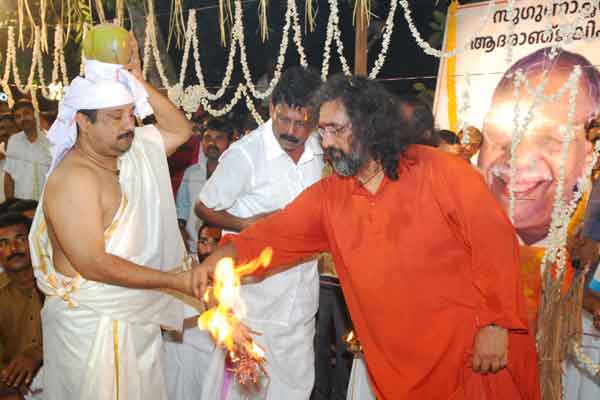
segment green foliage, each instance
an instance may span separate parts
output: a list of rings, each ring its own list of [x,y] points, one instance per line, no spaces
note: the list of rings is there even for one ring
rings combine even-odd
[[[419,82],[415,82],[412,87],[415,92],[417,97],[418,97],[423,101],[432,106],[434,101],[435,93],[434,89],[428,88],[425,83]]]
[[[70,13],[71,23],[71,28],[74,34],[72,38],[76,43],[80,43],[83,37],[83,33],[84,25],[93,23],[92,16],[92,12],[87,1],[85,0],[75,0],[71,5],[71,9],[66,11]]]

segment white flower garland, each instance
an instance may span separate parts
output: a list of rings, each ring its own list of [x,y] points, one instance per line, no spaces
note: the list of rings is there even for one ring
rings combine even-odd
[[[326,38],[324,43],[324,47],[323,60],[321,70],[321,77],[322,81],[326,80],[329,74],[329,70],[330,66],[329,64],[331,52],[331,44],[333,40],[334,32],[334,24],[333,20],[334,16],[333,11],[331,9],[326,30]]]
[[[254,105],[252,98],[248,95],[247,90],[244,90],[244,96],[246,101],[246,105],[251,114],[257,123],[259,125],[265,124],[264,123],[264,121],[261,116],[257,111]]]
[[[8,82],[10,71],[12,66],[14,81],[17,88],[20,92],[24,93],[27,91],[27,87],[22,85],[19,71],[18,70],[16,62],[16,48],[15,44],[14,31],[12,25],[8,30],[7,55],[5,67],[5,78]]]
[[[240,57],[242,69],[247,88],[249,89],[253,96],[259,99],[264,99],[269,97],[280,78],[282,73],[283,66],[285,62],[285,56],[288,44],[289,29],[292,22],[292,11],[288,2],[288,6],[285,15],[285,22],[282,33],[282,39],[276,64],[273,77],[269,83],[266,90],[263,92],[258,91],[252,81],[251,73],[247,61],[243,23],[242,6],[241,0],[235,0],[235,20],[234,29],[236,33],[237,40],[240,47]]]
[[[466,117],[468,115],[470,108],[470,95],[471,81],[470,75],[468,72],[465,76],[465,81],[466,85],[463,91],[461,96],[462,100],[458,111],[459,121],[458,131],[463,132],[461,140],[461,145],[468,145],[470,142],[470,136],[466,133],[465,128],[467,124]]]
[[[552,220],[548,236],[550,240],[550,245],[546,250],[542,259],[542,274],[546,266],[550,263],[556,262],[557,268],[557,280],[562,279],[563,274],[566,267],[566,252],[567,232],[570,220],[570,214],[565,213],[564,188],[566,174],[566,170],[565,166],[568,158],[570,145],[574,138],[574,124],[579,78],[581,74],[581,67],[576,65],[571,75],[575,78],[570,80],[571,86],[569,97],[567,123],[558,128],[563,135],[563,142],[561,150],[561,155],[558,180],[555,192],[554,205],[552,215]]]
[[[566,82],[552,95],[545,95],[544,91],[548,81],[548,76],[545,71],[542,82],[529,93],[534,97],[521,124],[520,119],[520,110],[519,106],[520,100],[520,90],[522,86],[528,87],[528,82],[526,77],[522,70],[515,71],[514,80],[513,96],[515,99],[513,116],[514,128],[512,136],[509,185],[509,194],[510,198],[509,207],[509,216],[514,222],[515,196],[514,185],[516,170],[516,151],[520,143],[521,138],[534,118],[534,112],[540,104],[554,102],[561,98],[568,90],[578,90],[577,81],[581,72],[580,68],[574,68]]]
[[[293,39],[297,50],[299,54],[299,61],[300,65],[304,67],[308,67],[308,63],[304,48],[302,44],[302,30],[301,26],[299,22],[299,17],[295,0],[288,0],[288,6],[291,10],[292,16],[292,27],[294,32]]]
[[[412,16],[412,12],[409,5],[408,0],[398,0],[404,11],[404,16],[409,26],[410,31],[418,46],[421,47],[426,54],[439,58],[450,58],[468,49],[469,45],[476,36],[487,24],[493,13],[496,4],[496,0],[489,0],[486,14],[481,19],[481,26],[477,29],[472,34],[461,47],[457,46],[452,51],[446,52],[435,49],[426,41],[422,37],[414,23]]]
[[[234,30],[232,30],[232,38],[231,38],[225,75],[217,92],[213,94],[208,91],[205,86],[205,82],[200,61],[198,36],[197,32],[196,21],[194,18],[193,32],[189,32],[192,38],[193,54],[195,62],[195,68],[200,87],[202,88],[201,92],[203,97],[205,97],[210,100],[216,100],[222,97],[229,85],[235,64],[235,57],[237,50],[237,45],[234,36]]]
[[[336,48],[342,67],[343,73],[347,76],[351,76],[352,72],[345,57],[343,53],[344,48],[343,43],[341,39],[341,31],[339,27],[339,11],[337,3],[337,0],[329,0],[331,17],[328,22],[332,24],[333,28],[333,37],[337,45]]]
[[[386,19],[382,41],[382,46],[379,54],[369,75],[369,79],[375,79],[379,73],[385,62],[394,27],[394,23],[395,15],[397,7],[397,0],[390,0],[390,9],[388,15]]]
[[[229,103],[220,109],[216,109],[212,108],[207,99],[203,97],[200,99],[201,103],[206,111],[212,115],[218,117],[229,113],[238,102],[242,96],[245,91],[245,87],[243,84],[239,84],[233,97]]]

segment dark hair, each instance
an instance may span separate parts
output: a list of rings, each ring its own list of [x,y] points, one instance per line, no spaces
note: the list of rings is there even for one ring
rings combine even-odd
[[[409,146],[415,142],[415,136],[399,113],[397,101],[394,96],[390,93],[380,84],[362,77],[347,77],[342,74],[338,74],[329,79],[322,87],[315,98],[315,106],[318,110],[325,102],[338,101],[344,108],[352,125],[352,136],[360,145],[365,147],[371,157],[382,164],[386,176],[390,179],[394,180],[398,179],[398,163],[400,158]]]
[[[21,99],[17,101],[14,103],[12,110],[13,116],[16,112],[16,111],[22,108],[28,108],[32,110],[33,112],[34,108],[32,102],[28,99]]]
[[[308,106],[311,98],[321,84],[321,80],[319,74],[312,69],[296,66],[287,69],[282,75],[279,81],[272,92],[271,101],[272,105],[285,104],[290,107],[297,108]]]
[[[14,204],[22,200],[14,197],[12,198],[6,199],[4,202],[0,203],[0,215],[5,213],[8,212],[9,208],[10,207]]]
[[[97,119],[97,115],[98,111],[97,109],[82,109],[77,111],[77,113],[80,113],[88,118],[91,123],[95,123]],[[77,130],[77,134],[79,134],[79,126],[80,125],[76,124]]]
[[[82,110],[78,110],[77,113],[80,113],[87,117],[90,121],[91,123],[95,123],[97,119],[97,115],[98,111],[97,109],[80,109]]]
[[[457,134],[452,131],[448,130],[439,130],[434,134],[437,136],[438,140],[438,145],[440,141],[442,141],[448,144],[453,145],[460,144],[460,140]]]
[[[234,136],[235,128],[234,124],[230,121],[226,119],[217,117],[209,118],[203,122],[203,133],[208,130],[212,130],[226,133],[228,137],[229,141],[232,141]]]
[[[22,225],[26,226],[28,232],[31,226],[31,219],[28,218],[20,213],[14,212],[9,212],[0,215],[0,228],[4,228],[14,226]]]
[[[219,227],[215,225],[205,222],[203,222],[198,229],[198,231],[197,232],[199,237],[201,231],[205,229],[210,228],[219,229],[222,233],[222,229]]]
[[[8,206],[8,211],[11,212],[17,212],[21,213],[27,211],[34,210],[36,209],[38,205],[38,201],[34,200],[23,200],[21,199]]]
[[[415,143],[432,146],[436,146],[434,135],[434,117],[431,108],[427,103],[415,96],[409,95],[403,95],[398,97],[398,101],[400,113],[405,119],[408,126],[414,133],[416,142]]]
[[[14,118],[13,114],[7,113],[2,113],[4,114],[0,114],[0,122],[2,121],[9,120],[14,122]]]

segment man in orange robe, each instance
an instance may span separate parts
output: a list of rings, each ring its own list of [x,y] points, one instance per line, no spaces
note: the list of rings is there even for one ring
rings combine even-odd
[[[324,148],[332,161],[336,174],[313,185],[283,210],[258,222],[237,236],[226,236],[225,244],[192,273],[195,294],[201,295],[216,262],[223,256],[232,256],[242,263],[254,258],[267,246],[274,248],[272,267],[290,265],[318,253],[329,251],[333,256],[354,325],[363,346],[367,367],[378,399],[383,400],[499,400],[540,399],[535,343],[528,333],[526,309],[519,269],[519,251],[515,232],[501,207],[488,190],[480,174],[461,160],[431,148],[411,144],[413,140],[389,93],[376,83],[362,78],[337,76],[325,84],[319,96],[319,130]]]

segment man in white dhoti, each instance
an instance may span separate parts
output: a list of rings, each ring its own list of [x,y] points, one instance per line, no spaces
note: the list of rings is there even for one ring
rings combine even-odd
[[[32,259],[39,287],[47,296],[42,312],[42,323],[44,346],[44,394],[46,400],[166,399],[161,356],[162,349],[161,326],[180,329],[183,319],[183,305],[171,296],[153,289],[165,288],[188,292],[189,273],[177,274],[166,272],[184,264],[186,255],[178,227],[167,166],[166,156],[191,137],[191,127],[184,115],[168,100],[142,79],[137,45],[132,38],[131,63],[126,67],[87,60],[85,67],[85,78],[78,77],[66,88],[57,119],[49,131],[53,158],[50,174],[35,217],[29,239],[32,247]],[[158,124],[134,129],[134,113],[141,119],[153,111]]]
[[[240,231],[266,214],[283,208],[305,189],[320,179],[323,166],[323,152],[315,133],[316,117],[308,105],[309,99],[321,84],[317,74],[300,68],[291,68],[284,73],[272,94],[270,108],[271,120],[232,145],[223,154],[216,169],[201,191],[196,210],[202,220],[230,231]],[[307,400],[310,396],[314,381],[314,354],[315,316],[318,306],[319,279],[316,261],[310,261],[298,267],[273,275],[258,283],[242,285],[241,295],[248,307],[248,314],[244,322],[252,329],[263,334],[254,339],[266,349],[266,368],[271,382],[256,398],[278,400]],[[219,349],[214,354],[211,370],[205,384],[204,399],[213,400],[215,393],[226,391],[229,399],[247,398],[234,386],[223,385],[223,354]]]

